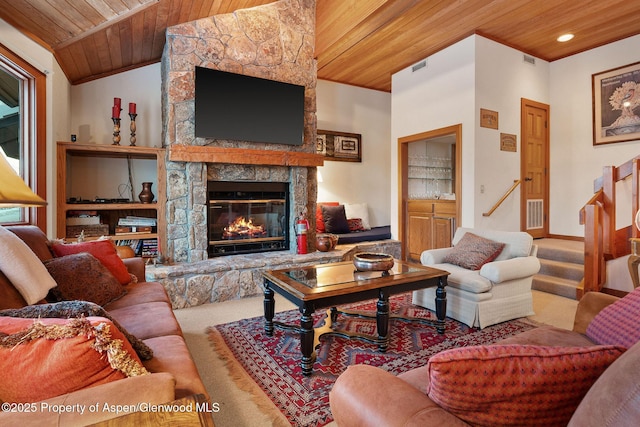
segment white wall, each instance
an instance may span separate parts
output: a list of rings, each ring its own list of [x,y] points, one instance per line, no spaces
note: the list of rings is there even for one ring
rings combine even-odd
[[[130,133],[129,128],[131,121],[128,115],[128,108],[130,101],[137,104],[136,130],[137,146],[162,147],[161,134],[162,126],[161,103],[161,82],[160,63],[150,65],[78,85],[71,86],[71,105],[72,109],[71,122],[72,133],[77,134],[78,142],[83,143],[112,144],[113,134],[113,122],[111,118],[114,97],[120,97],[122,102],[121,123],[121,145],[130,145]]]
[[[534,66],[523,60],[523,53],[485,38],[476,36],[476,62],[475,115],[476,119],[475,136],[475,171],[473,187],[475,205],[473,223],[473,227],[512,231],[521,230],[520,209],[521,187],[517,188],[490,217],[484,217],[481,213],[489,211],[521,175],[521,99],[524,98],[542,103],[549,104],[549,63],[536,58]],[[499,112],[499,130],[479,126],[480,108]],[[500,151],[500,133],[516,134],[517,138],[517,152]],[[480,192],[482,185],[485,193]]]
[[[617,166],[640,154],[640,140],[593,146],[592,105],[592,74],[601,72],[640,61],[640,36],[635,36],[551,63],[550,68],[551,138],[551,165],[550,232],[554,234],[577,236],[584,236],[584,227],[578,222],[578,212],[593,195],[593,181],[602,175],[602,167],[609,165]],[[621,208],[617,218],[617,229],[631,224],[631,212],[621,209],[629,209],[630,203],[620,203]],[[617,194],[623,198],[627,196],[629,191],[623,192],[621,187]],[[621,186],[628,187],[628,182]]]
[[[427,66],[413,73],[411,66],[392,75],[391,148],[391,173],[389,177],[391,188],[391,221],[393,237],[398,238],[399,209],[398,166],[398,139],[403,137],[462,123],[462,183],[463,189],[462,220],[457,223],[464,226],[473,226],[474,208],[473,184],[475,164],[474,160],[475,150],[474,138],[475,116],[475,46],[474,37],[470,37],[450,47],[427,58]]]
[[[22,34],[4,21],[0,19],[0,42],[9,49],[46,75],[46,110],[47,114],[46,127],[46,137],[47,199],[49,203],[47,207],[47,231],[49,236],[54,236],[56,198],[55,175],[55,141],[62,139],[67,139],[69,134],[70,84],[52,54],[48,51]]]
[[[318,168],[323,181],[318,184],[318,201],[337,201],[341,203],[368,203],[370,222],[372,226],[390,225],[390,206],[389,201],[391,196],[389,178],[392,174],[389,160],[391,156],[390,137],[391,115],[391,97],[389,93],[319,80],[317,84],[317,125],[318,129],[362,134],[362,163],[334,161],[325,161],[324,166]]]

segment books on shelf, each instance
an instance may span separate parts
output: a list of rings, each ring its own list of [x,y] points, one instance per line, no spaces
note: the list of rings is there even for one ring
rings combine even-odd
[[[134,216],[126,216],[118,220],[118,226],[146,226],[153,227],[157,226],[157,219],[155,218]]]
[[[115,227],[115,235],[135,234],[150,233],[155,232],[155,227],[147,226],[121,226],[119,225]]]
[[[135,252],[136,256],[147,257],[156,257],[158,253],[157,239],[124,239],[117,242],[118,245],[127,245],[131,247]]]

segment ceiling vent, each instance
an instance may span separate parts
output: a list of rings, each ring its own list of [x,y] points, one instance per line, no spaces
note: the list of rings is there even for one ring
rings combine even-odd
[[[412,72],[415,72],[427,66],[427,61],[425,60],[422,61],[412,66]]]
[[[535,65],[536,59],[533,57],[525,54],[524,56],[523,54],[523,61],[532,65]]]

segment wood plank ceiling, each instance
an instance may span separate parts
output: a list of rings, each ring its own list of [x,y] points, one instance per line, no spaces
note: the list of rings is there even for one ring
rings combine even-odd
[[[392,74],[423,59],[472,34],[476,33],[545,60],[552,61],[640,33],[640,1],[631,0],[317,0],[317,20],[316,51],[319,78],[384,91],[390,91]],[[0,18],[19,30],[53,53],[70,81],[77,84],[159,61],[164,47],[166,27],[180,23],[273,2],[271,0],[0,0]],[[566,32],[574,33],[576,38],[566,43],[557,43],[556,37]]]

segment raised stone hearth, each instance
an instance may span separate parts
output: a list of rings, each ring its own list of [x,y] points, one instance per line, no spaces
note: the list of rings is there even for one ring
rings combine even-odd
[[[315,251],[306,255],[278,252],[244,255],[236,255],[189,263],[180,263],[171,265],[147,266],[146,277],[148,281],[162,282],[169,294],[174,308],[184,308],[203,304],[243,298],[262,294],[262,271],[343,261],[352,260],[355,253],[369,251],[387,253],[400,258],[401,246],[398,240],[385,240],[376,242],[368,242],[352,245],[338,245],[335,251],[325,252]]]

